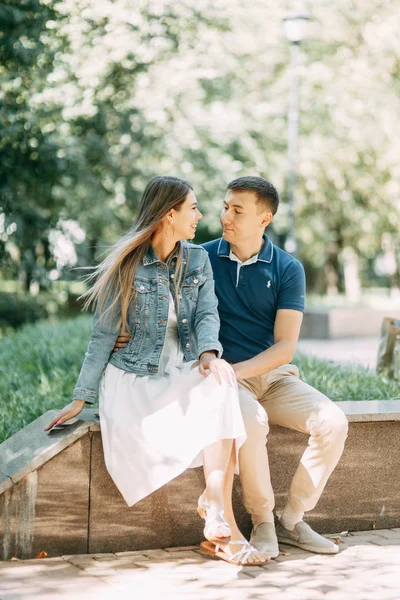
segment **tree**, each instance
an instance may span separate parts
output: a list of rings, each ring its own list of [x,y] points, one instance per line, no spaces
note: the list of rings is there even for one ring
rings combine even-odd
[[[0,211],[3,215],[3,229],[0,244],[0,254],[2,261],[11,270],[15,260],[20,277],[28,290],[33,278],[44,284],[44,267],[52,261],[48,245],[48,230],[55,222],[55,216],[60,207],[51,191],[65,167],[64,161],[58,159],[56,146],[52,143],[48,134],[48,124],[53,115],[47,114],[46,107],[33,107],[31,99],[35,94],[44,89],[46,78],[52,70],[53,54],[46,49],[43,35],[46,22],[55,16],[52,4],[31,0],[20,1],[17,7],[11,0],[0,3],[0,64],[1,102],[0,109]]]
[[[61,3],[26,1],[15,10],[12,2],[2,2],[0,16],[3,23],[1,83],[4,90],[1,109],[2,142],[0,146],[2,207],[5,230],[0,251],[10,271],[16,267],[23,272],[27,287],[33,277],[45,285],[50,271],[57,265],[54,249],[49,242],[53,228],[64,228],[63,222],[76,221],[86,234],[85,243],[76,243],[79,264],[93,263],[105,247],[131,225],[144,184],[157,173],[172,173],[191,180],[206,215],[197,238],[199,242],[219,233],[218,216],[227,181],[242,174],[259,174],[271,180],[281,192],[282,202],[272,230],[273,238],[284,243],[288,222],[285,184],[287,171],[288,47],[281,26],[286,7],[276,0],[249,5],[243,0],[153,1],[65,0]],[[301,256],[308,273],[309,286],[321,291],[345,289],[344,268],[351,247],[362,274],[371,275],[371,262],[382,251],[382,235],[389,235],[395,245],[400,224],[399,179],[399,125],[393,116],[399,112],[399,51],[396,43],[399,17],[394,0],[388,2],[339,0],[333,4],[311,3],[314,25],[302,47],[301,82],[301,135],[296,220]]]

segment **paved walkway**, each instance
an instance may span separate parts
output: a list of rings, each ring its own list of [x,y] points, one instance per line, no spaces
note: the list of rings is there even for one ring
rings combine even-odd
[[[298,344],[298,350],[303,353],[313,355],[319,358],[332,360],[341,363],[346,363],[350,362],[359,364],[372,369],[376,369],[376,361],[379,342],[379,337],[367,337],[365,338],[346,338],[329,340],[301,339]]]
[[[0,600],[90,600],[139,599],[190,600],[327,600],[400,600],[400,528],[355,533],[342,535],[339,554],[334,556],[320,556],[282,545],[280,556],[263,567],[235,567],[224,562],[203,557],[196,547],[110,554],[83,555],[37,560],[0,562]]]

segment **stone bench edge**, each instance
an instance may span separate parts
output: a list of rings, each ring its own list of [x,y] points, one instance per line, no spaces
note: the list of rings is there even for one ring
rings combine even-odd
[[[95,416],[99,408],[83,409],[76,423],[62,430],[51,432],[43,432],[44,428],[58,412],[54,410],[48,411],[5,441],[0,446],[0,494],[27,475],[36,470],[67,447],[89,432],[100,431],[100,422]],[[400,400],[364,400],[362,401],[344,401],[335,403],[345,412],[349,422],[373,422],[400,421]]]

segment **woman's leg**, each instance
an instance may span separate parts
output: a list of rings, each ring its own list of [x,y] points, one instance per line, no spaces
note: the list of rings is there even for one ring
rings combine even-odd
[[[225,517],[231,528],[232,532],[232,539],[244,539],[244,537],[241,533],[237,525],[233,511],[232,498],[234,476],[235,460],[235,447],[233,445],[225,477],[223,489],[223,493]]]
[[[217,538],[229,537],[231,533],[228,526],[224,525],[220,515],[224,508],[224,484],[225,476],[232,452],[233,444],[233,439],[223,439],[204,448],[203,453],[203,465],[206,487],[198,503],[205,506],[207,511],[207,521],[214,521],[212,535]]]

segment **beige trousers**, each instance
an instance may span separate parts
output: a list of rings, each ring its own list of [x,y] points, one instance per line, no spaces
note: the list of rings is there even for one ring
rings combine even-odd
[[[313,509],[318,501],[330,475],[336,466],[342,454],[348,430],[348,421],[342,410],[323,394],[300,380],[298,368],[294,365],[288,364],[273,370],[266,374],[241,381],[239,387],[239,395],[242,412],[248,438],[239,451],[239,465],[245,506],[252,518],[254,524],[265,521],[271,521],[271,516],[274,505],[274,495],[271,483],[266,442],[269,429],[269,422],[305,433],[310,435],[309,442],[296,471],[289,490],[288,503],[297,510],[303,512]]]

